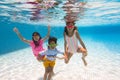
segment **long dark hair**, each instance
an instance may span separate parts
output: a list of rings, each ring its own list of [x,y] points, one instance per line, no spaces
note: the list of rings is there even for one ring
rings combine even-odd
[[[35,45],[35,48],[39,46],[39,40],[42,38],[38,32],[33,32],[32,37],[32,39]],[[35,34],[39,36],[40,37],[38,41],[35,41],[33,37]]]

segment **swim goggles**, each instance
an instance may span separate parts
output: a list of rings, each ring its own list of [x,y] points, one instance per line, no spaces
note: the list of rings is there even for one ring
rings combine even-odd
[[[58,45],[56,44],[48,44],[49,47],[56,47]]]
[[[65,26],[68,28],[74,28],[74,26]]]

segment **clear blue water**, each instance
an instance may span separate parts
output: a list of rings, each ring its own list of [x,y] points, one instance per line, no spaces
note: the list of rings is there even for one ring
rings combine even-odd
[[[62,7],[67,0],[55,0],[60,2],[60,4],[56,7],[45,10],[40,11],[33,6],[33,5],[24,3],[29,0],[0,0],[0,80],[39,80],[37,79],[42,80],[43,78],[44,70],[42,64],[38,62],[37,61],[33,56],[32,51],[29,45],[21,41],[13,31],[13,27],[17,27],[23,36],[27,39],[31,40],[32,33],[35,31],[39,32],[43,38],[47,33],[47,25],[50,24],[51,28],[51,30],[50,35],[58,38],[58,47],[56,47],[62,51],[64,51],[64,46],[63,48],[64,43],[63,34],[65,24],[64,17],[66,17],[66,14]],[[54,80],[105,80],[119,80],[120,78],[119,76],[120,72],[120,18],[120,0],[75,0],[78,1],[85,1],[88,3],[83,7],[81,8],[80,13],[77,17],[77,20],[75,25],[77,26],[81,37],[87,48],[88,54],[86,58],[88,65],[89,66],[84,67],[84,66],[81,59],[80,60],[81,55],[77,54],[74,54],[69,63],[68,65],[64,64],[64,62],[60,60],[56,60],[56,66],[55,73],[57,73],[58,74],[53,77]],[[30,20],[33,16],[34,10],[38,11],[37,19],[35,20]],[[47,47],[46,44],[48,43],[45,43],[45,48]]]
[[[22,42],[13,31],[14,26],[17,26],[23,36],[27,39],[31,40],[31,38],[32,32],[37,31],[41,34],[42,38],[43,37],[47,34],[47,27],[42,25],[32,25],[16,23],[11,23],[7,24],[6,22],[4,23],[2,23],[0,31],[1,36],[0,43],[1,44],[0,49],[0,55],[5,54],[9,52],[15,51],[23,48],[29,47],[29,45]],[[105,44],[108,48],[109,49],[113,51],[118,52],[120,53],[119,46],[120,48],[120,36],[119,38],[120,34],[120,29],[119,25],[117,25],[110,27],[108,27],[112,25],[105,25],[107,26],[103,26],[87,27],[79,27],[78,29],[81,36],[82,39],[83,37],[83,41],[87,43],[87,39],[92,39],[94,41],[100,43],[98,42]],[[63,38],[63,35],[64,27],[51,27],[51,34],[49,35],[57,37],[59,40],[59,38]],[[95,46],[90,46],[93,47]]]
[[[7,53],[28,47],[30,46],[26,44],[19,40],[19,39],[13,31],[12,29],[16,26],[20,31],[23,36],[27,39],[31,39],[31,36],[32,32],[37,31],[41,34],[42,38],[43,37],[46,35],[47,31],[47,24],[48,23],[52,26],[51,29],[51,36],[54,36],[58,38],[63,38],[63,34],[65,23],[63,19],[63,18],[65,15],[64,11],[63,11],[59,5],[57,8],[49,10],[49,11],[54,12],[58,12],[56,16],[53,12],[53,14],[49,15],[44,11],[41,13],[45,16],[53,16],[49,20],[45,18],[46,19],[41,20],[41,19],[38,21],[30,21],[31,13],[31,9],[25,7],[24,4],[12,4],[16,1],[3,0],[1,1],[0,2],[0,29],[0,55],[9,54]],[[82,17],[82,19],[79,19],[76,23],[76,27],[77,25],[80,34],[84,42],[87,43],[87,39],[92,39],[93,41],[102,43],[106,46],[107,46],[109,50],[114,51],[118,53],[120,53],[120,49],[119,51],[120,45],[120,4],[119,0],[97,0],[97,2],[94,1],[96,0],[86,0],[88,4],[89,7],[85,8],[84,14]],[[94,46],[90,45],[92,46],[90,47],[96,47]],[[90,3],[90,2],[94,2],[95,3]],[[43,20],[47,20],[45,21]],[[89,8],[90,7],[92,8]]]

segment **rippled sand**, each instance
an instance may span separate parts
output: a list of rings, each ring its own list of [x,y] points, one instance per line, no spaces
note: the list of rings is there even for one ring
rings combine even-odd
[[[55,75],[52,79],[55,80],[119,80],[120,78],[119,73],[120,75],[120,54],[118,53],[116,53],[108,49],[104,44],[96,42],[90,41],[86,44],[88,51],[88,55],[86,59],[88,63],[88,65],[86,68],[83,64],[81,58],[81,54],[74,54],[74,56],[73,56],[68,64],[65,64],[63,60],[58,60],[56,61],[56,65],[54,69]],[[43,65],[34,58],[32,54],[31,48],[27,48],[22,50],[17,51],[4,55],[0,56],[0,80],[42,80],[43,78],[44,73],[44,69]],[[63,50],[63,45],[58,45],[58,50],[59,48],[62,52]]]

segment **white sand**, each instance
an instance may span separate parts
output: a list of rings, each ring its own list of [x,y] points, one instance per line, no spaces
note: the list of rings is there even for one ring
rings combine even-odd
[[[88,51],[88,55],[86,59],[87,59],[88,65],[87,67],[84,66],[81,59],[81,54],[74,54],[74,56],[73,56],[68,64],[65,64],[63,60],[58,60],[57,58],[56,65],[54,71],[56,74],[53,78],[53,80],[119,80],[120,78],[120,54],[110,51],[105,45],[101,43],[93,42],[92,40],[88,40],[86,44]],[[32,53],[32,52],[31,48],[26,48],[28,49],[25,49],[17,51],[1,56],[0,57],[0,80],[42,80],[43,78],[44,72],[44,68],[42,64],[43,63],[38,62],[34,57]],[[58,46],[58,50],[59,48],[62,52],[63,50],[63,42],[60,42]]]

